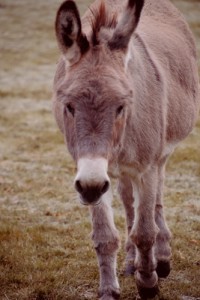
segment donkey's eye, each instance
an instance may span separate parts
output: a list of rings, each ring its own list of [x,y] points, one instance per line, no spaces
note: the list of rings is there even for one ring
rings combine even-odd
[[[71,104],[67,104],[66,108],[67,112],[69,112],[73,117],[75,113],[75,110],[72,106]]]
[[[119,116],[123,113],[124,107],[125,106],[121,105],[117,108],[116,115],[117,116]]]

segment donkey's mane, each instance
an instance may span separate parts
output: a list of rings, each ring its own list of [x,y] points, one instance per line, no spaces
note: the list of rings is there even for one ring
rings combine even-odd
[[[104,1],[101,1],[100,5],[96,8],[92,9],[90,9],[92,14],[91,24],[92,28],[92,37],[91,42],[92,40],[92,45],[95,46],[99,45],[100,41],[99,38],[98,34],[99,35],[100,30],[102,27],[110,29],[115,28],[117,24],[117,14],[113,14],[109,13],[108,9],[107,9],[105,4]]]

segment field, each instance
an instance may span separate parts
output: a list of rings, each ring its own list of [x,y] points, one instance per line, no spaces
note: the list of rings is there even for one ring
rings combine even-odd
[[[74,165],[66,150],[63,139],[56,126],[51,111],[51,94],[53,78],[59,54],[54,34],[54,17],[61,0],[17,0],[0,0],[0,300],[73,300],[96,299],[99,278],[95,252],[90,237],[91,228],[88,210],[80,205],[73,188]],[[167,220],[173,234],[172,246],[173,250],[172,264],[173,268],[169,278],[160,283],[161,289],[158,300],[181,300],[200,299],[200,137],[200,119],[191,135],[178,147],[168,163],[165,193],[165,199]],[[116,224],[121,234],[121,249],[118,256],[118,271],[121,288],[121,300],[138,299],[133,277],[123,277],[124,243],[124,233],[125,224],[123,210],[114,188],[114,206]],[[173,0],[182,11],[188,20],[196,38],[200,58],[200,0]],[[82,13],[91,1],[78,0]]]

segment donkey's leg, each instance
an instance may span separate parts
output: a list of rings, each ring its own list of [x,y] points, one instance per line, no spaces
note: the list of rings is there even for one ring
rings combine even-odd
[[[134,180],[134,190],[135,212],[135,218],[133,227],[131,231],[130,236],[135,244],[136,246],[136,255],[135,264],[136,270],[135,274],[136,278],[136,282],[138,289],[140,295],[142,299],[153,298],[157,294],[158,290],[157,281],[158,283],[158,277],[156,271],[156,261],[154,253],[154,246],[156,238],[158,232],[158,228],[155,222],[155,208],[156,200],[157,178],[157,169],[152,167],[148,170],[140,177]]]
[[[135,258],[135,246],[132,240],[129,236],[131,230],[133,226],[134,220],[134,209],[133,202],[134,204],[133,191],[132,184],[131,180],[127,177],[124,177],[119,180],[118,189],[119,194],[124,206],[126,215],[127,233],[126,248],[127,256],[126,254],[125,267],[125,275],[133,275],[135,272],[135,268],[134,264]]]
[[[156,200],[155,215],[155,219],[156,223],[159,228],[159,232],[157,236],[156,241],[155,253],[157,260],[157,268],[156,270],[159,277],[164,278],[168,276],[170,272],[170,264],[171,250],[169,242],[170,242],[171,234],[165,220],[163,208],[163,189],[165,173],[165,164],[163,164],[158,167],[158,180],[157,195]]]
[[[91,207],[91,211],[93,227],[93,232],[92,237],[97,255],[99,265],[100,273],[100,287],[99,294],[101,300],[113,300],[119,298],[119,285],[116,273],[116,264],[117,250],[119,246],[119,238],[118,233],[115,227],[111,205],[112,195],[110,189],[103,197],[102,202],[97,206]]]

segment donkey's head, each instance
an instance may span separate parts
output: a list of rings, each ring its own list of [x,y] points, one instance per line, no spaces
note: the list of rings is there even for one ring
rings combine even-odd
[[[62,52],[65,63],[66,74],[64,76],[62,81],[57,89],[57,100],[63,102],[63,121],[66,141],[70,152],[77,163],[77,174],[75,180],[75,188],[79,193],[84,204],[97,204],[101,200],[101,196],[108,191],[110,184],[110,180],[107,173],[109,162],[117,158],[122,147],[127,118],[130,111],[128,108],[132,100],[132,92],[126,73],[126,58],[128,54],[129,41],[138,23],[143,4],[143,0],[129,0],[126,8],[120,20],[117,22],[117,16],[109,17],[106,13],[105,6],[101,4],[98,13],[93,16],[91,36],[87,37],[82,31],[82,26],[79,13],[75,4],[73,1],[67,1],[63,3],[58,11],[56,21],[56,33],[59,46]]]

